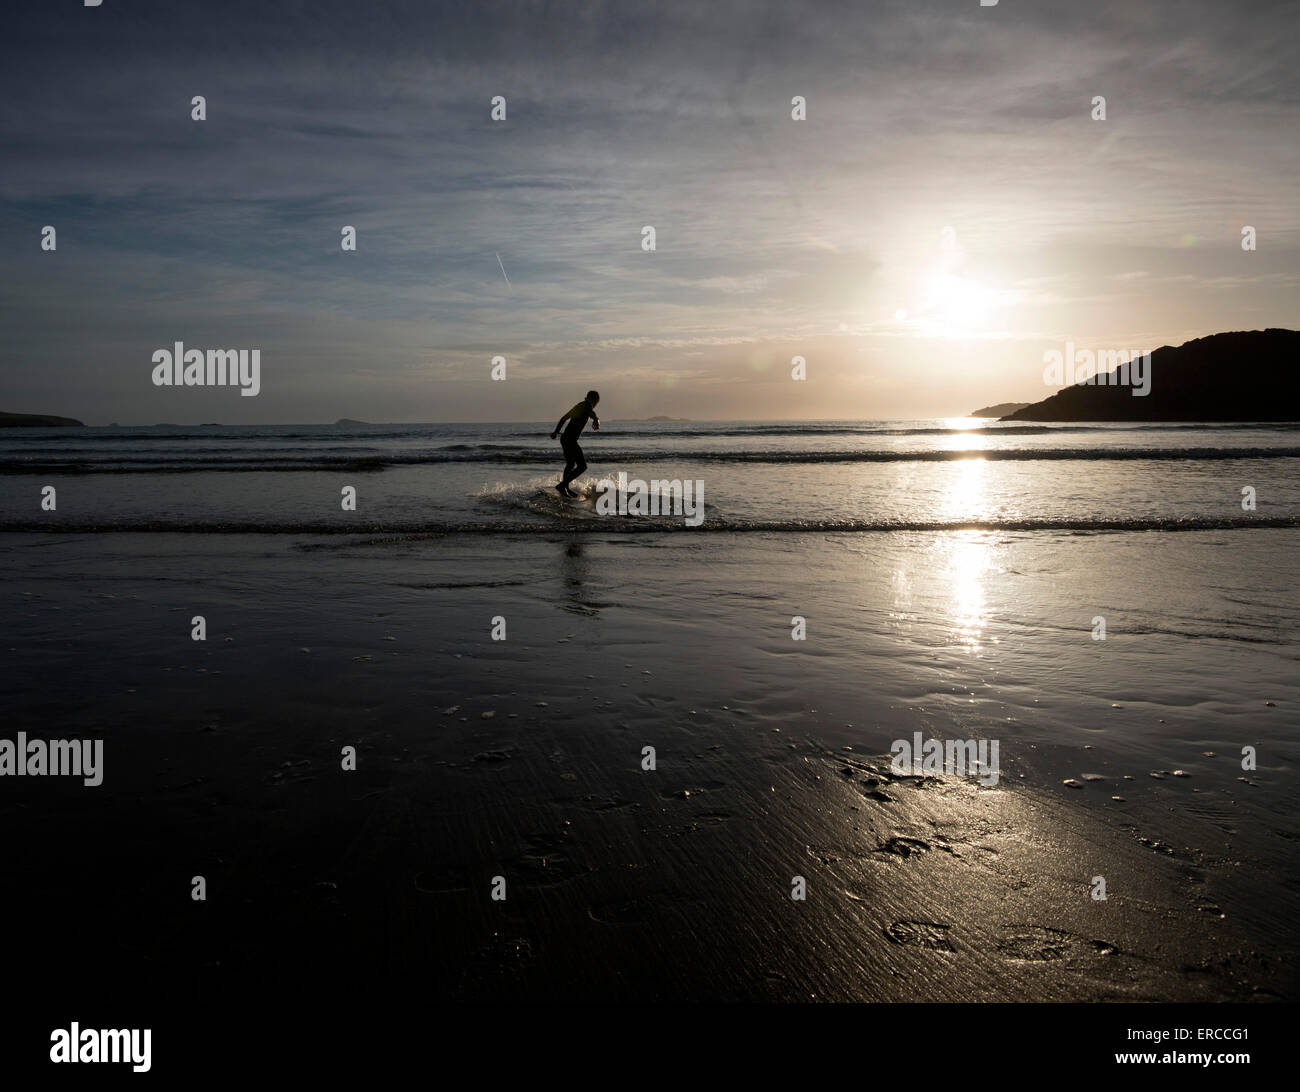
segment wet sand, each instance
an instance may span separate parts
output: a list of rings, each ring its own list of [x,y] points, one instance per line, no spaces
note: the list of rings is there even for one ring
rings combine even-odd
[[[844,742],[815,714],[774,712],[748,689],[754,680],[724,648],[702,665],[686,630],[714,608],[697,602],[664,646],[602,648],[588,629],[620,584],[590,547],[563,562],[547,595],[548,635],[525,638],[531,616],[518,600],[506,611],[519,635],[498,645],[486,639],[492,597],[533,590],[508,563],[475,561],[469,580],[444,558],[420,581],[421,560],[400,553],[375,580],[397,599],[346,582],[358,559],[346,551],[306,569],[311,552],[252,537],[239,550],[194,540],[187,567],[158,568],[155,542],[79,556],[69,538],[25,569],[16,560],[37,536],[10,535],[8,661],[5,720],[12,732],[105,738],[106,780],[98,790],[54,779],[7,779],[0,814],[13,842],[0,893],[6,928],[93,943],[27,945],[16,956],[17,970],[86,985],[112,978],[243,989],[378,975],[413,986],[430,1001],[849,1000],[867,1001],[1266,1000],[1295,997],[1289,858],[1273,873],[1174,814],[1161,838],[1147,824],[1105,815],[1008,771],[992,790],[958,778],[895,777],[879,754]],[[210,616],[208,642],[188,641],[191,612]],[[340,751],[357,746],[357,771],[340,770]],[[207,901],[190,900],[192,876],[206,878]],[[656,748],[657,770],[641,769],[643,746]],[[721,568],[711,576],[720,597],[733,587]],[[805,877],[806,900],[791,899],[793,877]],[[1107,900],[1089,894],[1096,875],[1105,876]],[[505,877],[505,901],[490,897],[495,876]],[[302,585],[290,585],[281,562],[301,572]],[[439,609],[419,597],[437,585]],[[832,696],[812,685],[798,700]],[[577,669],[552,677],[563,656]]]

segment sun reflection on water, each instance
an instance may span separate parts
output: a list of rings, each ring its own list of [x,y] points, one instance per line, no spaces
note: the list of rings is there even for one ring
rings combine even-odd
[[[953,636],[970,651],[979,652],[983,646],[983,632],[991,613],[985,598],[984,580],[991,566],[991,550],[988,532],[957,532],[946,545],[948,554],[948,572],[951,582],[951,625]]]
[[[988,497],[989,477],[997,472],[983,459],[974,459],[947,465],[942,490],[926,502],[926,518],[937,523],[954,525],[954,529],[927,535],[926,549],[906,551],[902,562],[893,574],[894,619],[901,624],[925,618],[941,632],[925,640],[931,649],[934,640],[979,655],[987,644],[997,645],[998,637],[985,635],[995,613],[986,594],[990,578],[1004,571],[997,563],[999,532],[959,528],[962,523],[983,522],[996,518]]]
[[[951,589],[951,623],[953,636],[970,651],[979,652],[982,648],[983,631],[990,615],[985,595],[985,578],[992,566],[992,537],[988,532],[962,531],[946,536],[940,547],[947,551],[947,571]],[[953,520],[983,520],[991,517],[986,502],[986,474],[989,464],[983,460],[972,460],[952,466],[951,485],[941,500],[941,518]]]
[[[989,464],[982,457],[954,462],[948,469],[950,473],[945,476],[947,487],[939,500],[939,509],[936,518],[947,520],[983,520],[991,518],[986,501],[986,474]]]

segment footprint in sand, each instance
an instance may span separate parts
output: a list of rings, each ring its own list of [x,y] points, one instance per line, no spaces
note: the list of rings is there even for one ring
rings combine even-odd
[[[955,950],[948,937],[951,926],[939,923],[916,921],[898,921],[884,928],[885,935],[893,942],[902,945],[919,947],[931,950],[954,952]]]
[[[1034,925],[1014,925],[999,939],[996,948],[1005,958],[1029,962],[1042,962],[1087,956],[1106,956],[1115,954],[1117,950],[1114,945],[1103,941],[1091,941],[1066,931]]]
[[[525,886],[549,886],[564,883],[589,871],[572,860],[567,853],[568,842],[565,836],[540,831],[528,837],[525,850],[512,864],[513,873]]]
[[[878,846],[876,852],[885,853],[902,857],[908,857],[928,852],[935,847],[923,839],[901,836],[892,836]]]

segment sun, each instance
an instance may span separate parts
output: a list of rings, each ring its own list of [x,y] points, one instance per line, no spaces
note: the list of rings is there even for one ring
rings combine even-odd
[[[936,275],[930,282],[926,302],[925,313],[934,322],[949,328],[973,329],[982,326],[988,314],[989,304],[989,293],[983,286],[971,280],[949,273]]]

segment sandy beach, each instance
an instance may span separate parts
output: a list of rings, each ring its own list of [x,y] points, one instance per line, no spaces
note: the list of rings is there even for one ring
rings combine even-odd
[[[92,789],[66,779],[10,778],[0,813],[23,837],[4,880],[6,913],[74,931],[90,915],[99,939],[97,965],[141,979],[245,987],[276,977],[393,976],[441,1000],[1271,1000],[1295,997],[1295,835],[1271,756],[1245,781],[1228,751],[1249,725],[1264,752],[1294,726],[1286,650],[1222,641],[1212,654],[1243,678],[1240,694],[1208,689],[1179,709],[1176,675],[1137,688],[1185,635],[1150,633],[1081,694],[1082,658],[1097,655],[1086,631],[1052,634],[1036,617],[1042,592],[1078,572],[1098,573],[1088,598],[1105,601],[1105,560],[1159,567],[1150,535],[947,535],[745,536],[725,543],[674,536],[482,536],[5,535],[5,726],[34,735],[104,739],[104,784]],[[890,769],[889,743],[918,731],[937,738],[1001,735],[1001,780],[990,789],[969,778],[899,776]],[[1270,557],[1267,531],[1176,534],[1180,550],[1216,550],[1230,537],[1246,586]],[[989,554],[979,618],[937,611],[972,552]],[[1016,677],[1024,657],[1059,661],[1029,697]],[[75,951],[31,950],[43,973],[77,973]],[[1111,628],[1171,629],[1136,602]],[[803,613],[817,639],[791,641],[792,613]],[[192,616],[206,616],[207,641],[191,641]],[[192,877],[205,877],[206,901],[190,899]],[[342,770],[342,748],[357,748],[356,771]],[[507,619],[506,640],[490,639],[494,616]],[[1124,737],[1137,721],[1150,727],[1140,744]],[[854,597],[834,578],[859,572]],[[657,769],[642,769],[644,747],[654,747]],[[1213,610],[1204,587],[1184,591]]]

